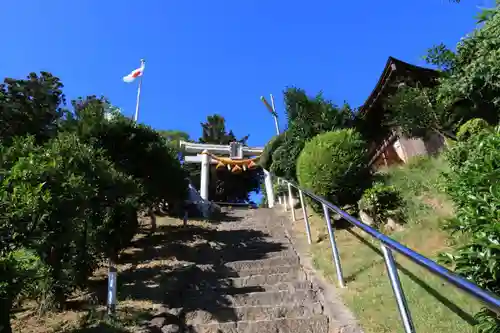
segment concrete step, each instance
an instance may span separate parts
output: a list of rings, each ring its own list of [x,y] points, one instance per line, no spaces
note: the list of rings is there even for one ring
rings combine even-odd
[[[299,260],[297,256],[293,257],[281,257],[265,259],[236,261],[226,263],[224,266],[231,270],[240,271],[255,269],[259,269],[272,268],[278,266],[294,266],[299,265]]]
[[[272,320],[282,318],[304,318],[322,314],[323,309],[320,303],[316,302],[317,303],[308,303],[292,305],[264,306],[256,306],[236,307],[232,308],[224,307],[212,309],[206,309],[194,311],[187,313],[185,317],[186,323],[190,325],[210,324],[223,322],[268,320]]]
[[[249,251],[262,253],[272,253],[290,251],[292,250],[292,246],[290,244],[273,242],[269,242],[265,242],[257,243],[249,243],[241,245],[232,248],[228,247],[225,249],[233,249],[236,251]]]
[[[290,248],[284,247],[286,248],[278,249],[268,246],[260,246],[258,247],[237,248],[231,249],[225,249],[226,253],[224,255],[224,261],[227,262],[241,261],[243,257],[244,258],[252,258],[267,259],[281,257],[297,257],[297,254]]]
[[[236,225],[226,226],[217,227],[217,230],[229,231],[234,230],[250,230],[263,232],[265,234],[273,234],[280,237],[284,237],[285,233],[284,229],[281,225],[273,226],[269,226],[263,225],[260,223],[246,223],[244,224],[240,224]]]
[[[305,280],[306,277],[303,271],[298,270],[277,274],[253,275],[244,277],[240,277],[217,280],[217,284],[222,285],[231,286],[237,288],[252,287],[264,285],[270,285],[282,283],[287,282],[291,282],[299,280]]]
[[[321,315],[307,318],[285,318],[274,320],[245,321],[237,322],[218,323],[195,325],[191,326],[191,332],[200,333],[296,333],[327,333],[329,328],[328,325],[328,318]]]
[[[306,302],[315,302],[315,292],[310,289],[305,290],[285,291],[257,292],[253,292],[244,294],[228,295],[214,295],[213,293],[197,294],[197,297],[183,298],[182,303],[185,309],[194,306],[202,306],[207,307],[207,304],[214,304],[223,305],[227,307],[252,306],[274,305],[285,304],[303,304]]]
[[[248,240],[247,245],[255,244],[269,243],[276,244],[289,244],[289,240],[283,236],[279,235],[266,234],[261,236],[254,240]],[[253,232],[256,230],[250,230]],[[236,230],[232,230],[230,231],[234,231]]]
[[[284,266],[264,267],[250,268],[245,270],[235,271],[230,269],[226,270],[222,269],[217,273],[219,277],[223,278],[226,277],[230,278],[231,277],[245,277],[255,275],[260,275],[281,274],[301,270],[301,267],[298,265],[292,265],[288,266]]]
[[[212,284],[198,286],[193,286],[182,292],[183,297],[197,297],[201,294],[216,293],[216,294],[229,295],[243,294],[255,292],[262,292],[285,291],[306,290],[312,288],[312,282],[305,280],[289,282],[281,282],[273,284],[262,284],[250,286],[236,287],[231,285],[225,284],[226,280],[221,283],[216,282]]]

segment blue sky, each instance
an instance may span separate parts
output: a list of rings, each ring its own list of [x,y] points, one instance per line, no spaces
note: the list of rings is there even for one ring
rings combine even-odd
[[[48,70],[62,79],[68,99],[93,94],[106,96],[126,114],[131,115],[135,108],[136,85],[122,83],[121,78],[139,65],[140,57],[147,61],[139,120],[159,129],[179,129],[187,132],[196,139],[201,135],[200,124],[209,114],[218,113],[225,117],[229,127],[239,136],[250,134],[250,145],[263,145],[274,134],[273,119],[259,100],[259,96],[274,93],[279,113],[283,116],[281,92],[286,86],[295,85],[313,94],[323,89],[325,96],[341,104],[345,99],[354,106],[360,105],[374,87],[388,57],[393,56],[411,63],[423,64],[421,57],[429,46],[441,42],[453,47],[462,36],[474,28],[476,7],[488,5],[487,0],[465,0],[458,5],[442,0],[398,1],[332,1],[318,0],[300,1],[264,0],[244,1],[215,0],[209,1],[151,0],[147,1],[57,0],[25,0],[3,2],[0,14],[3,30],[0,57],[0,77],[23,77],[31,71]]]

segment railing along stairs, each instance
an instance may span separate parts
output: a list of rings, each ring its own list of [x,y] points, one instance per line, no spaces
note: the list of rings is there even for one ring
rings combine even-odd
[[[298,192],[304,220],[308,243],[312,244],[311,234],[306,205],[304,198],[304,194],[322,205],[324,216],[328,231],[332,254],[339,286],[343,289],[345,286],[340,258],[331,221],[330,212],[334,212],[354,226],[362,230],[373,238],[379,241],[390,281],[398,307],[405,333],[415,333],[416,331],[400,280],[396,262],[393,255],[394,251],[402,255],[428,271],[441,278],[446,282],[461,290],[479,301],[494,312],[500,315],[500,298],[438,264],[432,260],[418,253],[377,230],[358,220],[327,200],[307,190],[302,188],[298,184],[273,175],[278,181],[287,185],[288,189],[288,204],[286,193],[283,198],[286,211],[288,206],[290,207],[292,220],[296,221],[292,190],[294,187]]]

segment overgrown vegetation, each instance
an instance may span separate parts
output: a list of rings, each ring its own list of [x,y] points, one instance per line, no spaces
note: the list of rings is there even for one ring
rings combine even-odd
[[[185,175],[173,151],[161,135],[149,127],[137,124],[119,114],[106,99],[92,96],[72,102],[73,109],[66,109],[61,81],[48,73],[32,74],[24,80],[8,79],[0,87],[0,157],[0,205],[1,209],[0,230],[0,331],[9,333],[11,311],[24,297],[37,300],[41,309],[62,309],[75,290],[85,290],[88,286],[88,279],[99,265],[107,258],[116,259],[119,251],[128,245],[138,229],[138,213],[159,204],[175,207],[184,200],[186,189]]]
[[[334,112],[321,112],[328,107],[314,108],[314,104],[298,103],[299,97],[285,94],[287,112],[289,123],[284,142],[274,151],[271,168],[278,176],[298,182],[303,186],[339,205],[347,204],[352,195],[364,191],[367,183],[343,184],[332,190],[340,180],[362,165],[363,148],[359,146],[347,152],[340,148],[343,143],[328,144],[320,139],[344,128],[350,128],[363,134],[368,139],[375,139],[377,135],[366,135],[367,126],[380,137],[387,134],[389,128],[409,137],[427,139],[437,133],[446,144],[447,153],[437,158],[415,157],[403,167],[392,167],[374,176],[384,183],[367,190],[360,204],[363,209],[370,210],[375,219],[383,220],[393,213],[404,213],[408,224],[405,230],[393,236],[434,257],[440,252],[445,252],[451,269],[489,290],[498,293],[498,257],[500,196],[497,186],[500,169],[498,151],[500,145],[498,133],[490,128],[498,124],[500,117],[500,12],[498,5],[494,8],[483,11],[479,20],[482,24],[473,32],[460,40],[455,52],[440,44],[428,50],[426,60],[441,70],[439,78],[423,85],[417,80],[402,78],[396,82],[395,93],[385,99],[385,116],[379,128],[366,122],[363,113],[353,119],[336,107]],[[500,325],[498,316],[487,310],[482,310],[469,322],[478,332],[489,333],[498,332]],[[439,242],[430,253],[421,247],[431,236],[429,230],[439,235]],[[443,332],[467,331],[466,326],[455,325],[456,320],[450,318],[451,322]],[[374,285],[378,300],[385,295]],[[456,247],[456,251],[450,250],[447,241]],[[448,240],[442,227],[447,224]],[[426,321],[430,313],[426,312],[421,319]],[[360,300],[361,295],[356,295],[356,303]],[[374,326],[365,321],[370,330]],[[414,242],[418,237],[422,243]],[[478,311],[474,306],[470,311]],[[424,331],[436,329],[429,327]],[[351,305],[356,310],[357,304]]]
[[[500,274],[500,230],[499,226],[500,218],[500,150],[500,126],[494,132],[480,132],[455,146],[448,153],[450,164],[450,171],[446,175],[446,189],[456,206],[456,215],[446,226],[452,234],[459,233],[468,235],[467,241],[453,253],[448,253],[446,259],[454,265],[456,272],[472,280],[482,287],[496,294],[500,294],[500,284],[498,278]],[[490,310],[485,309],[477,316],[482,322],[478,329],[485,332],[492,332],[500,326],[500,318]]]

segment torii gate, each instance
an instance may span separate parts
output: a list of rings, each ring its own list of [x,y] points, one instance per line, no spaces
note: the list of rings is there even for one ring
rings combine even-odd
[[[260,155],[263,151],[263,147],[252,147],[244,146],[240,143],[235,142],[228,145],[193,143],[192,142],[180,141],[180,148],[184,150],[187,153],[198,154],[195,156],[185,156],[184,162],[189,163],[201,163],[201,171],[200,194],[203,199],[208,200],[209,170],[209,165],[219,163],[217,160],[212,158],[209,154],[227,155],[236,162],[243,159]],[[274,193],[272,183],[271,175],[268,171],[264,169],[265,186],[267,195],[268,207],[271,208],[274,206]]]

